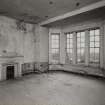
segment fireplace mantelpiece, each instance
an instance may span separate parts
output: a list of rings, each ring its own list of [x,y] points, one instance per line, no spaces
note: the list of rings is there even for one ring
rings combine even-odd
[[[22,69],[21,65],[23,64],[23,56],[17,55],[16,56],[12,55],[11,56],[9,55],[1,55],[0,58],[0,80],[6,80],[6,70],[7,66],[11,65],[14,66],[14,78],[21,77],[22,73],[21,67]]]

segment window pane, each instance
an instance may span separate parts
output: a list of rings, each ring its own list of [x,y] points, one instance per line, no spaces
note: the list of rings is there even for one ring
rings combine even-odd
[[[74,45],[70,44],[70,48],[73,48],[73,46]]]
[[[59,45],[57,43],[55,47],[55,48],[59,49]]]
[[[55,44],[56,41],[54,40],[52,40],[52,44]]]
[[[90,41],[95,41],[95,39],[93,35],[91,38],[90,36]]]
[[[55,53],[59,53],[59,49],[54,50],[57,52]]]
[[[99,62],[99,48],[95,48],[95,62]]]
[[[73,38],[73,34],[70,34],[70,38]]]
[[[99,56],[99,48],[95,48],[95,55],[97,55],[98,54]]]
[[[55,35],[51,35],[51,62],[54,63],[58,63],[59,61],[59,34],[53,34]]]
[[[81,52],[81,50],[79,49],[77,49],[77,53],[80,54]]]
[[[57,34],[56,36],[56,40],[59,40],[59,36]]]
[[[95,55],[95,62],[98,63],[99,61],[99,55]]]
[[[99,63],[99,56],[95,56],[95,60],[94,61],[95,63]]]
[[[94,54],[94,48],[90,48],[90,54]]]
[[[81,46],[79,42],[77,45],[77,48],[81,48],[79,47]]]
[[[67,43],[71,42],[70,41],[70,39],[67,39]]]
[[[67,48],[71,47],[70,46],[68,42],[67,44]]]
[[[70,61],[71,63],[73,59],[71,58],[73,57],[70,57]],[[70,56],[72,56],[71,54]]]
[[[70,39],[70,43],[73,43],[73,39]]]
[[[81,42],[85,42],[85,39],[81,37]]]
[[[85,32],[84,31],[82,32],[78,32],[77,35],[77,62],[80,63],[84,63],[85,61],[84,53],[85,49]]]
[[[55,53],[57,51],[54,49],[52,49],[52,53]]]
[[[85,32],[81,32],[81,37],[85,39]]]
[[[78,56],[77,61],[78,62],[80,62],[80,56]]]
[[[53,43],[55,42],[53,40],[52,47],[53,48],[59,48],[59,43],[57,42]]]
[[[99,36],[95,36],[95,41],[99,41]]]
[[[96,29],[95,31],[95,35],[99,35],[100,34],[99,29]]]
[[[52,48],[55,48],[56,47],[56,43],[52,43]]]
[[[52,39],[52,40],[56,39],[56,36],[55,35],[51,35]]]
[[[90,45],[90,47],[95,47],[94,42],[91,42]]]
[[[77,37],[80,37],[81,34],[79,33],[81,32],[77,32]]]
[[[81,41],[80,38],[77,38],[77,43]]]
[[[84,48],[81,49],[81,54],[84,54]]]
[[[67,49],[67,53],[70,53],[70,49]]]
[[[72,49],[70,49],[70,53],[72,54]]]
[[[72,63],[72,54],[73,42],[73,34],[71,33],[66,35],[68,36],[66,37],[67,39],[66,38],[67,42],[66,46],[67,50],[66,57],[66,62],[68,63]]]
[[[94,62],[94,55],[95,57],[94,52],[94,48],[91,48],[90,51],[90,62]]]
[[[94,30],[91,30],[90,33],[91,36],[95,35],[94,34]]]
[[[71,35],[67,34],[67,38],[70,38],[70,36]]]
[[[99,47],[99,42],[96,42],[95,45],[95,47]]]
[[[81,43],[81,48],[84,48],[85,47],[85,43]]]
[[[59,41],[56,40],[55,43],[57,45],[59,45]]]
[[[94,63],[94,56],[91,57],[90,55],[90,63]]]
[[[99,34],[99,29],[93,29],[95,30],[91,30],[90,33],[90,63],[99,63],[99,52],[100,54],[99,49],[100,45]],[[93,35],[93,33],[94,33],[94,34]],[[91,36],[92,35],[94,36]],[[93,41],[93,42],[92,43],[92,41]]]

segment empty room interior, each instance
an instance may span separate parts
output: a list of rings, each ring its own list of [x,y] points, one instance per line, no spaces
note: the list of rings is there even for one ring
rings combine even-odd
[[[0,105],[105,105],[105,0],[0,0]]]

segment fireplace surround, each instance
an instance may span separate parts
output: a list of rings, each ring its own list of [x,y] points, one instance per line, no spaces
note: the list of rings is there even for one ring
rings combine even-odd
[[[0,81],[5,80],[17,78],[22,76],[22,70],[20,69],[22,69],[21,65],[22,67],[23,61],[23,56],[15,54],[13,55],[14,54],[9,55],[11,54],[4,54],[6,55],[1,55],[0,58]]]

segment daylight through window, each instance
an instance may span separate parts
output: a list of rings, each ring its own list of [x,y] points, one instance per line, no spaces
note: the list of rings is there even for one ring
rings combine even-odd
[[[73,57],[72,58],[73,54],[73,34],[72,33],[68,33],[67,35],[66,33],[66,41],[67,39],[66,48],[66,62],[68,63],[72,63]]]
[[[98,63],[99,65],[99,60],[100,56],[99,58],[100,50],[100,40],[99,36],[100,34],[100,30],[98,29],[94,29],[89,31],[90,39],[90,63]]]
[[[59,42],[60,38],[60,34],[58,33],[56,34],[51,34],[51,58],[52,58],[51,62],[54,63],[59,63],[60,54],[59,53],[60,45],[59,47],[60,40]]]
[[[77,63],[85,63],[85,32],[84,31],[82,32],[77,32]]]

